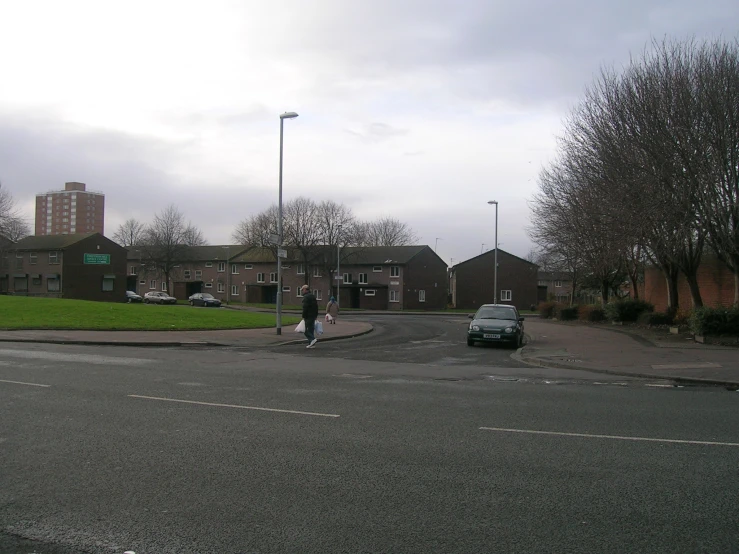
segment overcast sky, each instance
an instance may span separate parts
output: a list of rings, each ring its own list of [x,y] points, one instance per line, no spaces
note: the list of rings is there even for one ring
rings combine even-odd
[[[172,202],[215,244],[228,244],[236,223],[278,201],[279,113],[296,110],[301,116],[285,123],[284,200],[302,195],[346,203],[363,220],[391,216],[411,224],[422,244],[433,246],[447,262],[467,259],[494,245],[494,209],[487,200],[499,200],[499,248],[524,257],[532,247],[525,231],[539,170],[552,159],[563,119],[602,65],[621,67],[657,37],[735,38],[739,33],[739,3],[735,0],[588,0],[453,0],[352,0],[120,1],[0,1],[0,181],[13,195],[32,225],[36,193],[62,189],[65,181],[79,181],[106,195],[106,235],[111,236],[128,216],[144,222]]]

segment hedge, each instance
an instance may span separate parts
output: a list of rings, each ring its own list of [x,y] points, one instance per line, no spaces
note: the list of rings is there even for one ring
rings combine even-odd
[[[640,315],[638,320],[640,323],[648,325],[669,325],[673,324],[674,320],[674,316],[669,312],[645,312]]]
[[[602,306],[594,305],[585,305],[579,307],[578,314],[579,319],[584,321],[595,322],[601,322],[606,319],[605,312]]]
[[[624,322],[636,322],[641,314],[645,312],[652,312],[654,308],[653,304],[640,300],[626,299],[610,303],[606,305],[605,310],[606,315],[610,320]]]
[[[690,329],[697,335],[739,335],[739,307],[727,308],[714,308],[702,307],[694,310],[690,317]]]

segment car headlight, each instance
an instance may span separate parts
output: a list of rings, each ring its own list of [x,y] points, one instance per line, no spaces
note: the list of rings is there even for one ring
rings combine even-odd
[[[505,333],[511,333],[513,332],[513,328],[509,327],[505,329]]]
[[[479,331],[480,329],[481,328],[477,325],[473,325],[472,327],[471,325],[471,330],[475,331]]]

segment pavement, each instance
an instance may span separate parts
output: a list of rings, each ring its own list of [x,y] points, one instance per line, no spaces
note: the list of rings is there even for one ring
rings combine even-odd
[[[606,325],[592,325],[526,318],[527,344],[512,356],[516,360],[535,366],[578,369],[607,374],[739,387],[739,348],[695,343],[691,336],[633,330]]]

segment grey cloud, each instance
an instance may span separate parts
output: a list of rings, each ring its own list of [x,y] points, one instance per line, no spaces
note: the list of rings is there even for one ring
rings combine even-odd
[[[387,124],[376,122],[364,126],[362,129],[358,130],[346,129],[346,132],[369,142],[381,142],[396,137],[408,134],[409,130],[395,128]]]

